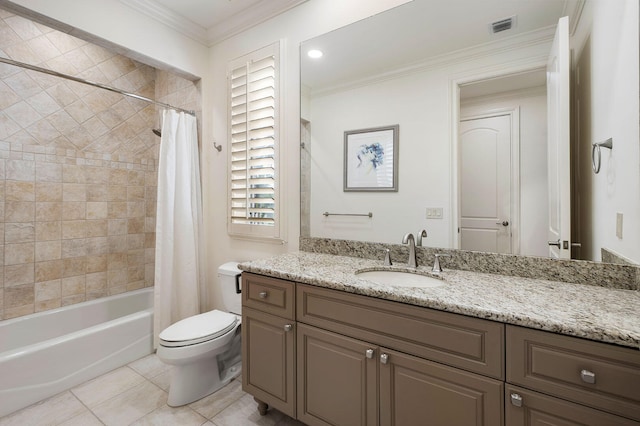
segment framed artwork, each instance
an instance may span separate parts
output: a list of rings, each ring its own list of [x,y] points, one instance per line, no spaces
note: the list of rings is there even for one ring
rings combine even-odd
[[[388,126],[350,131],[344,131],[344,191],[398,191],[398,147],[399,125]]]

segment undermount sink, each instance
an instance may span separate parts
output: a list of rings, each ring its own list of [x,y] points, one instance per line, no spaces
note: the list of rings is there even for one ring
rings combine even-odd
[[[445,281],[443,279],[436,277],[407,271],[391,270],[365,270],[356,272],[357,277],[381,284],[393,286],[406,287],[431,288],[439,287],[445,285]]]

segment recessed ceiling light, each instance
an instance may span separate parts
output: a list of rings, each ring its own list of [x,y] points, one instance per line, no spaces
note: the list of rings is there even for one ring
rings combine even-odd
[[[323,56],[323,52],[319,50],[315,49],[314,49],[307,51],[307,55],[311,58],[315,59],[319,58]]]

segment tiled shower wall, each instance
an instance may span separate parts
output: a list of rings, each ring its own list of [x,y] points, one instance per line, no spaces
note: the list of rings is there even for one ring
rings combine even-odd
[[[153,285],[154,274],[157,161],[160,139],[150,131],[159,125],[159,115],[154,105],[104,90],[0,63],[0,319],[11,318]],[[50,28],[0,9],[0,55],[119,88],[126,91],[199,110],[199,87],[192,82],[167,72],[161,71]]]

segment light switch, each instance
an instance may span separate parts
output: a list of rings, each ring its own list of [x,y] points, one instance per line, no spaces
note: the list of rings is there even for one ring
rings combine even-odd
[[[443,208],[427,208],[426,211],[426,218],[429,219],[442,219],[443,217]]]
[[[623,237],[623,213],[618,212],[616,215],[616,236],[620,239],[624,238]]]

